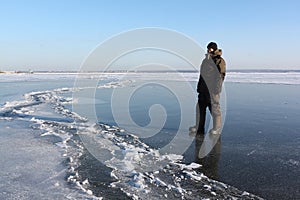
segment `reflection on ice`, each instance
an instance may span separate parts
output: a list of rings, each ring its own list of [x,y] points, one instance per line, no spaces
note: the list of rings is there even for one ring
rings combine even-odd
[[[203,173],[212,178],[217,180],[219,179],[218,174],[218,166],[221,153],[221,137],[218,137],[214,135],[208,134],[208,136],[204,138],[204,135],[197,135],[195,139],[195,162],[199,163],[202,167]],[[214,144],[213,148],[209,147],[208,148],[209,152],[206,154],[205,152],[205,157],[202,156],[201,149],[204,149],[204,152],[208,143],[208,145]]]

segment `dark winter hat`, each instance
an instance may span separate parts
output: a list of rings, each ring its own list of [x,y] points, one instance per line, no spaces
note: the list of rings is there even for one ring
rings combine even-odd
[[[211,48],[215,51],[218,49],[217,44],[214,42],[210,42],[207,46],[208,49],[212,49]]]

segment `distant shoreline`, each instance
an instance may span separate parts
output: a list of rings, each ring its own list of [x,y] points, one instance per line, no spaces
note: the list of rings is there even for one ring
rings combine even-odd
[[[116,73],[114,74],[123,73],[179,73],[199,73],[199,71],[195,70],[187,70],[167,71],[160,70],[152,71],[134,71],[128,70],[130,71],[124,70],[116,70],[112,71],[0,71],[0,74],[90,74],[109,73]],[[246,73],[289,73],[293,72],[296,73],[300,73],[300,70],[290,69],[292,70],[287,69],[283,70],[263,69],[243,69],[239,70],[227,70],[227,72]]]

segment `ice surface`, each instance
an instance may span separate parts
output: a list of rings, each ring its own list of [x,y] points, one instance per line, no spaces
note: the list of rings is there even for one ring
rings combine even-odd
[[[69,109],[67,105],[73,103],[73,99],[63,95],[79,90],[83,90],[88,88],[72,88],[64,87],[51,90],[43,90],[25,93],[23,100],[6,102],[0,109],[1,122],[4,127],[20,126],[25,131],[18,131],[14,128],[1,129],[1,162],[4,169],[1,173],[2,184],[0,198],[20,197],[17,199],[26,199],[30,198],[45,199],[42,195],[50,199],[72,198],[77,199],[92,199],[101,198],[101,193],[96,190],[106,177],[98,175],[88,177],[82,172],[99,170],[104,171],[109,168],[111,179],[104,188],[108,189],[117,188],[129,197],[135,199],[156,199],[167,198],[174,199],[225,198],[232,199],[242,197],[246,199],[258,199],[260,198],[227,185],[210,179],[200,172],[201,166],[195,163],[186,165],[182,163],[182,155],[169,154],[161,155],[159,151],[142,142],[139,138],[117,127],[102,123],[94,124],[90,123],[88,118],[83,117]],[[115,75],[112,80],[100,85],[97,89],[107,89],[126,86],[128,84],[134,84],[134,77],[128,81],[124,80],[116,81]],[[83,158],[89,150],[92,154],[94,149],[89,149],[84,142],[93,141],[95,145],[94,150],[102,152],[101,163],[95,159],[97,155],[93,154],[92,162],[84,165],[85,160]],[[12,81],[12,79],[32,81],[43,80],[54,76],[35,75],[7,76],[5,81]],[[197,80],[198,75],[193,74],[185,75],[189,81]],[[144,74],[152,79],[161,77],[155,74]],[[100,182],[92,181],[96,177],[101,177]],[[45,140],[38,140],[34,137],[34,133],[41,139],[48,138]],[[67,158],[66,167],[61,163]],[[64,79],[65,75],[56,77]],[[91,169],[80,169],[84,166]],[[67,175],[66,182],[63,178]],[[15,145],[20,149],[14,149]],[[3,185],[4,181],[9,184]],[[70,74],[69,78],[75,76]]]
[[[0,121],[0,161],[1,165],[0,178],[0,199],[21,199],[74,199],[95,199],[94,197],[82,193],[69,187],[64,178],[67,169],[62,164],[63,158],[62,160],[60,149],[55,146],[44,141],[38,140],[34,136],[40,132],[40,130],[24,129],[29,123],[15,119],[10,121]]]

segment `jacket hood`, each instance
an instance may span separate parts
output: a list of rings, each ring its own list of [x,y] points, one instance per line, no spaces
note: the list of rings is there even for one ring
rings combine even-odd
[[[214,56],[222,56],[222,50],[221,49],[217,49],[214,53]]]
[[[222,50],[221,49],[217,49],[214,53],[215,54],[207,53],[206,55],[211,57],[222,56]]]

